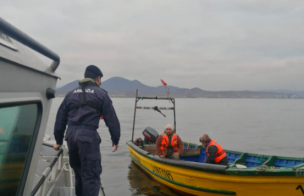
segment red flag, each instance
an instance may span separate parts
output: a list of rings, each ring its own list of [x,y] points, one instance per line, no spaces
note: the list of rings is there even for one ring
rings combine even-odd
[[[165,87],[167,84],[166,82],[165,84],[165,81],[161,79],[161,81]]]

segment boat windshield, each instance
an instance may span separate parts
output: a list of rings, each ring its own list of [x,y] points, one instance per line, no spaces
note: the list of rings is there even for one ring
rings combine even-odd
[[[29,155],[33,153],[29,153],[32,145],[31,144],[39,119],[39,108],[37,103],[33,104],[28,104],[15,106],[5,107],[0,107],[0,195],[4,195],[8,196],[12,195],[16,195],[22,179],[27,177],[22,173],[28,173],[25,171],[27,159],[30,159]]]

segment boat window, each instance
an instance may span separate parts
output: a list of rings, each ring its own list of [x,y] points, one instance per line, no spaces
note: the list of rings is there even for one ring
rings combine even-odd
[[[11,49],[16,50],[17,50],[17,48],[9,37],[2,32],[0,30],[0,44],[1,44]]]
[[[32,104],[28,104],[8,107],[0,107],[0,195],[5,195],[7,196],[16,195],[19,186],[24,172],[25,172],[27,177],[27,171],[24,171],[25,165],[26,167],[27,158],[31,159],[32,153],[32,140],[36,140],[34,136],[35,131],[39,121],[39,117],[40,111],[37,102]]]

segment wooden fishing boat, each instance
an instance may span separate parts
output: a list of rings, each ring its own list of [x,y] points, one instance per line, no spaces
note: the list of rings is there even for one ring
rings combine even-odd
[[[136,92],[135,110],[134,115],[132,140],[127,141],[130,155],[134,163],[156,180],[165,185],[179,192],[189,195],[227,195],[250,196],[279,196],[277,195],[299,196],[304,195],[304,158],[296,158],[247,153],[229,150],[225,150],[229,160],[229,166],[225,166],[205,163],[205,149],[198,145],[184,142],[185,149],[183,155],[180,156],[181,160],[174,160],[161,158],[155,154],[155,144],[148,144],[146,139],[141,146],[135,145],[133,140],[136,109],[152,109],[148,107],[138,107],[137,102],[141,99],[169,100],[173,103],[173,107],[167,108],[160,108],[154,107],[153,110],[168,109],[174,110],[174,123],[176,131],[175,110],[175,100],[171,98],[145,97],[138,97]],[[148,132],[148,137],[152,136]]]

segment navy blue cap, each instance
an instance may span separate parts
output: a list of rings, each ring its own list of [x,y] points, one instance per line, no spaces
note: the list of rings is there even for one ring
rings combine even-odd
[[[96,79],[98,76],[103,77],[103,75],[101,71],[97,66],[93,65],[90,65],[86,67],[85,73],[85,77]]]

